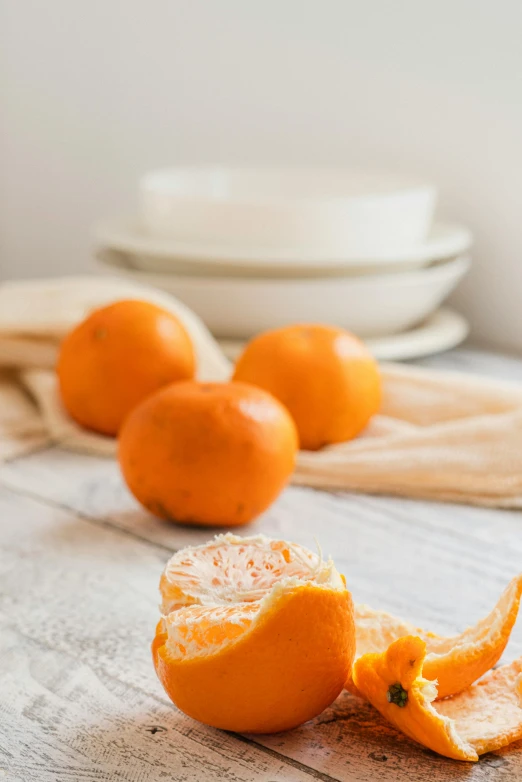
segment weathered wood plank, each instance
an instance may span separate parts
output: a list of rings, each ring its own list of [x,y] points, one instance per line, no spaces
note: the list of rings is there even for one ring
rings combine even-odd
[[[261,532],[271,536],[291,539],[313,548],[317,539],[325,555],[332,554],[347,578],[356,600],[385,608],[440,632],[452,633],[470,624],[488,611],[510,578],[522,569],[522,513],[389,498],[326,493],[295,487],[287,490],[263,517],[241,530],[242,534]],[[27,492],[78,512],[95,521],[124,530],[133,536],[160,546],[168,553],[181,547],[205,542],[213,533],[207,529],[192,529],[158,520],[139,507],[127,491],[114,461],[86,456],[71,457],[69,453],[55,449],[0,468],[0,483],[22,492]],[[522,627],[515,631],[510,654],[522,654]]]
[[[176,712],[168,705],[81,663],[73,656],[46,647],[33,638],[0,624],[0,647],[2,676],[0,710],[0,767],[10,779],[40,782],[122,780],[133,782],[168,779],[183,782],[207,780],[212,782],[224,779],[239,782],[270,779],[282,782],[291,778],[303,782],[314,779],[313,775],[287,762],[275,753],[269,754],[252,745],[246,745],[231,736],[207,729],[194,730],[193,722]]]
[[[23,746],[11,734],[3,755],[16,774],[24,768],[39,779],[111,779],[111,773],[122,764],[121,779],[129,780],[173,778],[178,780],[211,779],[227,773],[230,780],[267,779],[306,780],[306,765],[317,771],[316,778],[368,782],[376,778],[397,782],[413,779],[440,782],[461,779],[483,782],[492,768],[484,763],[471,767],[439,759],[398,736],[368,707],[347,695],[315,721],[290,734],[254,738],[237,748],[238,739],[195,723],[168,706],[151,666],[148,645],[156,615],[156,580],[164,558],[163,550],[28,498],[14,496],[5,488],[0,492],[0,517],[12,523],[0,526],[1,644],[2,723],[17,725],[16,735],[26,738]],[[500,779],[514,779],[513,772],[522,773],[521,752],[500,753]],[[150,743],[145,733],[148,725],[167,726],[171,742],[168,751]],[[201,754],[205,776],[198,767],[185,767],[186,760],[196,751]],[[212,757],[186,744],[186,738],[212,750]],[[248,750],[248,771],[237,765]],[[267,758],[257,744],[278,753]],[[285,756],[298,762],[297,767],[285,767]],[[65,725],[66,741],[62,744],[61,733]],[[87,759],[78,758],[80,749]]]
[[[199,724],[174,709],[160,687],[151,664],[149,644],[157,615],[156,579],[164,557],[162,552],[111,530],[94,528],[83,521],[32,500],[14,497],[5,488],[0,494],[0,593],[0,768],[16,779],[60,780],[154,780],[158,779],[193,780],[306,780],[320,777],[277,755]],[[151,733],[149,727],[159,726],[167,729]]]
[[[340,780],[363,782],[404,782],[412,780],[416,782],[465,782],[518,782],[522,777],[522,742],[503,751],[485,756],[476,764],[458,762],[443,758],[424,748],[414,744],[401,733],[392,729],[369,705],[345,693],[315,721],[306,724],[288,734],[258,737],[258,741],[291,757],[297,757],[310,767],[318,768]]]

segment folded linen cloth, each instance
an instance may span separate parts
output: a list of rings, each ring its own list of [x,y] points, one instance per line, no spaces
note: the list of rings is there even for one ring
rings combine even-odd
[[[313,452],[300,452],[293,482],[318,488],[360,491],[522,509],[522,386],[402,365],[382,365],[384,392],[382,408],[362,435],[352,441]],[[39,439],[56,442],[67,448],[102,455],[114,455],[116,440],[83,430],[68,417],[61,404],[53,369],[60,340],[66,332],[95,308],[121,298],[141,298],[155,302],[176,314],[184,323],[196,347],[199,379],[223,381],[230,375],[231,366],[200,319],[176,299],[160,291],[118,279],[90,277],[8,282],[0,284],[0,367],[6,367],[0,377],[0,461],[18,456],[34,448]]]

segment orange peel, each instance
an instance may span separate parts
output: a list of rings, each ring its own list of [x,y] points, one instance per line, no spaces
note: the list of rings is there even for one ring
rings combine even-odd
[[[425,639],[413,636],[407,636],[394,641],[385,652],[363,654],[353,665],[353,679],[358,690],[386,719],[410,738],[440,754],[454,759],[476,761],[480,755],[501,748],[522,737],[522,658],[488,673],[483,679],[465,691],[437,702],[437,683],[423,678],[427,647]]]
[[[227,534],[215,538],[209,545],[181,550],[170,559],[161,579],[162,615],[152,647],[154,664],[159,678],[172,701],[188,715],[209,725],[233,731],[254,733],[277,732],[295,727],[320,713],[339,695],[349,674],[355,651],[355,632],[351,597],[334,565],[299,545],[258,536],[245,538]]]
[[[522,574],[512,579],[491,612],[474,626],[455,636],[443,637],[420,629],[383,611],[374,610],[364,605],[355,605],[356,639],[356,658],[368,653],[384,652],[391,643],[407,635],[420,637],[426,642],[426,654],[423,666],[423,674],[428,680],[438,680],[438,698],[443,698],[465,690],[498,662],[506,646],[518,614],[522,590]],[[346,688],[355,694],[359,694],[351,676],[347,681]]]

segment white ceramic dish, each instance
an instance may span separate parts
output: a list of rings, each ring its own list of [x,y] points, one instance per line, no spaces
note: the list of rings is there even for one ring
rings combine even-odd
[[[302,251],[268,248],[227,247],[223,245],[206,245],[194,243],[183,243],[176,240],[160,239],[149,236],[136,221],[122,219],[104,222],[95,227],[94,238],[97,251],[109,249],[128,255],[126,264],[132,268],[155,273],[172,273],[192,275],[291,277],[364,274],[399,269],[412,269],[427,265],[435,261],[453,258],[468,251],[472,243],[472,236],[469,230],[463,226],[451,224],[436,224],[425,241],[398,252],[384,252],[373,257],[348,257],[344,255],[329,255],[311,250]]]
[[[469,332],[469,325],[464,317],[450,309],[444,307],[439,309],[419,325],[410,330],[394,335],[366,340],[366,345],[377,359],[387,361],[395,361],[417,359],[454,348],[465,340]],[[231,361],[235,361],[244,349],[246,342],[239,340],[220,340],[219,343],[224,353]]]
[[[425,238],[431,225],[436,199],[436,189],[422,183],[393,176],[336,169],[293,168],[263,169],[192,168],[173,168],[148,173],[140,182],[141,215],[144,228],[153,236],[173,238],[182,243],[200,242],[203,236],[208,243],[234,247],[257,246],[267,248],[317,249],[334,254],[368,256],[417,244]]]
[[[116,259],[106,254],[100,261],[102,268],[139,282],[157,287],[176,296],[200,316],[215,336],[244,339],[264,330],[297,322],[327,322],[349,329],[364,338],[392,334],[411,328],[431,314],[452,291],[470,267],[470,258],[461,257],[433,267],[410,272],[401,272],[352,278],[282,279],[222,278],[181,277],[174,275],[149,274],[130,270],[120,265]]]

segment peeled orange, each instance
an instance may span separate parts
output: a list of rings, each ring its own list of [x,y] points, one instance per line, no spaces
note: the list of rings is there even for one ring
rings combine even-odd
[[[350,671],[355,649],[355,639],[352,599],[334,565],[299,545],[260,536],[241,538],[228,533],[203,546],[181,550],[168,563],[161,579],[162,615],[152,647],[156,671],[166,691],[176,706],[192,717],[211,726],[239,732],[266,733],[290,729],[316,716],[338,696]]]

